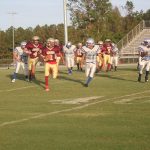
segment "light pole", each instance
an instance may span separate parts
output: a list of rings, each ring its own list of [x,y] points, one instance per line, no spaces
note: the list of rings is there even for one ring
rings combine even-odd
[[[67,44],[68,40],[68,35],[67,22],[67,0],[63,0],[64,4],[63,7],[64,5],[64,34],[65,40],[65,44]]]
[[[18,14],[15,12],[9,12],[8,14],[12,16],[12,33],[13,39],[12,40],[13,44],[12,42],[13,46],[13,50],[14,50],[15,40],[14,28],[15,30],[14,25],[13,19],[14,21],[14,15]]]

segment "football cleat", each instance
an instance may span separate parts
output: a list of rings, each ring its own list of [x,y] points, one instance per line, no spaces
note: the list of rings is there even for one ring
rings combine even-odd
[[[84,87],[88,87],[88,84],[84,84]]]
[[[45,88],[45,92],[46,90],[48,93],[49,89],[50,88]]]
[[[10,82],[14,83],[16,80],[17,79],[14,79]]]
[[[145,78],[145,82],[148,82],[148,78],[146,76]]]
[[[45,86],[45,91],[49,92],[47,91],[49,91],[49,87],[47,86]]]

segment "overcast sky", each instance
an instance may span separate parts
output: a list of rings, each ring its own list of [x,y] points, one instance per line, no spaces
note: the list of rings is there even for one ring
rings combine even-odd
[[[48,25],[52,24],[56,24],[63,23],[63,0],[1,0],[0,5],[0,28],[1,30],[5,30],[11,26],[12,25],[13,25],[17,28],[18,27],[28,28],[29,27],[34,27],[39,24],[39,25],[43,25],[48,24]],[[133,3],[135,7],[135,10],[139,10],[137,11],[143,10],[144,12],[149,9],[150,9],[150,0],[132,0]],[[114,6],[118,6],[122,12],[121,7],[122,6],[124,6],[126,2],[126,0],[110,0]],[[16,13],[13,18],[12,16],[13,15],[9,14],[13,12],[14,12]]]

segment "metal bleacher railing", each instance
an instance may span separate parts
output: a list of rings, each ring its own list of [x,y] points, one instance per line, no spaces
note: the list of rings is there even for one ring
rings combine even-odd
[[[127,62],[130,63],[129,60],[130,59],[134,60],[136,63],[137,56],[138,58],[137,53],[137,48],[141,41],[143,37],[146,37],[147,31],[150,31],[150,21],[145,21],[143,20],[136,26],[127,34],[117,43],[117,45],[119,49],[119,53],[120,57],[123,61],[123,62]],[[135,61],[134,59],[135,57]]]
[[[117,45],[120,50],[125,47],[138,35],[139,35],[140,32],[144,29],[145,25],[145,21],[144,20],[142,21],[136,26],[126,35],[117,43]]]

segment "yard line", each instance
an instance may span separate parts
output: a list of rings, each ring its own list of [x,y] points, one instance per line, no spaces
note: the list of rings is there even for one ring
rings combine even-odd
[[[29,86],[17,88],[13,89],[5,90],[0,90],[0,92],[9,92],[19,90],[25,89],[29,88],[36,87],[35,85],[33,86]]]
[[[40,118],[50,116],[56,114],[62,113],[64,112],[68,112],[76,110],[79,110],[87,107],[90,106],[100,103],[108,101],[117,99],[127,97],[136,95],[145,93],[150,92],[150,90],[146,90],[146,91],[135,93],[130,94],[122,96],[110,98],[99,101],[98,101],[91,103],[75,107],[74,107],[67,109],[60,110],[52,112],[46,113],[42,113],[38,115],[33,116],[28,118],[25,118],[18,120],[6,122],[0,124],[0,127],[5,127],[3,126],[11,125],[24,122],[27,121]]]

